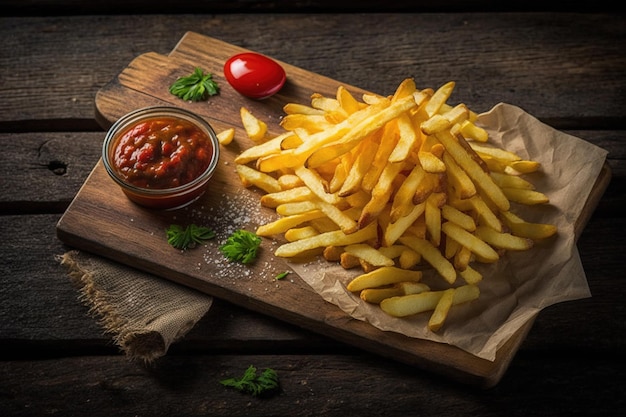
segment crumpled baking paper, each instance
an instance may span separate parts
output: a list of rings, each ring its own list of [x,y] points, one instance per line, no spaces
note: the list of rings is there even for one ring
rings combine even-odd
[[[479,285],[481,292],[478,300],[453,307],[443,327],[435,334],[426,327],[431,313],[423,313],[407,318],[395,318],[386,314],[376,305],[369,304],[346,290],[345,285],[360,272],[345,270],[337,265],[318,259],[315,269],[309,264],[293,265],[294,270],[318,293],[326,300],[336,305],[354,318],[367,321],[381,330],[398,332],[407,336],[451,344],[481,358],[493,361],[499,348],[526,323],[546,307],[561,302],[585,298],[591,295],[576,246],[575,225],[606,159],[607,151],[583,140],[551,128],[516,106],[500,103],[486,113],[479,115],[477,123],[490,133],[490,142],[516,153],[523,158],[541,162],[541,171],[524,176],[551,199],[549,205],[525,206],[512,203],[511,211],[528,221],[555,224],[558,228],[558,235],[538,243],[529,251],[508,253],[495,264],[472,264],[484,277]],[[423,281],[435,288],[444,281],[433,274],[425,273]]]

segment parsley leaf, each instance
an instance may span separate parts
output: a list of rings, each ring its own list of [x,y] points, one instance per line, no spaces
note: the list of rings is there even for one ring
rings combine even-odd
[[[258,249],[261,243],[261,238],[255,234],[245,230],[241,229],[236,231],[228,237],[226,241],[219,249],[230,261],[237,261],[247,265],[256,259]]]
[[[241,378],[230,378],[219,381],[221,384],[228,387],[232,387],[241,392],[257,396],[277,390],[279,387],[279,381],[278,374],[273,369],[267,368],[259,375],[257,375],[257,370],[254,366],[250,365]]]
[[[278,275],[274,278],[277,280],[280,280],[285,278],[291,271],[284,271],[284,272],[277,274]]]
[[[196,67],[193,73],[187,76],[178,78],[169,88],[170,93],[184,100],[199,101],[204,100],[211,96],[215,95],[219,93],[219,87],[216,82],[212,79],[212,74],[210,73],[205,74],[201,68]]]
[[[184,250],[191,247],[195,247],[196,244],[200,244],[207,240],[211,239],[215,237],[215,232],[207,227],[198,226],[193,223],[185,228],[179,225],[171,224],[166,231],[167,240],[169,244],[175,248]]]

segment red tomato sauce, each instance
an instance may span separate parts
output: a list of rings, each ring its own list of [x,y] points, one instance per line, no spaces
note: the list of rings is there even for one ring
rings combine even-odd
[[[112,165],[119,175],[127,182],[138,187],[154,189],[165,189],[180,186],[193,181],[205,171],[210,163],[213,150],[211,141],[208,135],[189,121],[173,118],[159,118],[146,120],[130,127],[120,134],[114,149]]]

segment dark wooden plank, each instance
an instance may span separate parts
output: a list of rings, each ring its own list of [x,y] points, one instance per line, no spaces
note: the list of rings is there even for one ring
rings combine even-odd
[[[626,29],[621,15],[561,13],[529,14],[470,13],[466,14],[267,14],[251,17],[245,14],[207,15],[161,15],[101,17],[97,16],[0,18],[0,33],[6,53],[0,55],[0,69],[4,84],[19,87],[0,90],[0,131],[49,128],[74,130],[78,120],[92,120],[94,95],[135,57],[146,52],[168,53],[187,30],[191,30],[264,53],[308,70],[375,92],[388,93],[405,77],[414,76],[420,86],[434,86],[450,80],[459,82],[454,98],[481,112],[502,101],[517,105],[543,120],[561,129],[581,127],[620,127],[626,118],[626,99],[623,94],[626,66]],[[40,98],[44,81],[48,92],[46,100]]]
[[[265,0],[237,0],[231,1],[207,0],[200,2],[192,0],[180,0],[174,5],[167,3],[156,3],[146,0],[110,0],[106,2],[86,2],[79,0],[5,0],[3,4],[5,13],[13,15],[51,15],[102,14],[163,13],[172,14],[195,13],[219,13],[316,12],[430,12],[437,11],[441,12],[516,11],[563,11],[562,3],[555,0],[512,0],[505,3],[492,0],[477,0],[470,2],[459,0],[449,0],[445,2],[439,2],[428,0],[390,0],[383,2],[372,0],[364,0],[357,2],[339,2],[331,0],[311,0],[304,2],[296,2],[288,0],[273,1]],[[594,2],[579,2],[568,6],[567,11],[602,11],[619,10],[614,3],[606,0],[601,0]]]
[[[570,351],[556,355],[541,353],[534,355],[520,355],[514,362],[509,373],[497,387],[487,391],[479,391],[438,379],[390,361],[369,355],[251,355],[169,356],[149,368],[130,363],[121,357],[74,357],[43,361],[0,362],[0,372],[11,377],[0,379],[0,406],[6,415],[17,416],[65,415],[109,417],[114,404],[116,416],[159,415],[212,416],[285,416],[410,415],[482,416],[486,417],[542,415],[570,417],[574,415],[595,416],[620,416],[625,404],[626,392],[623,373],[614,364],[617,355],[606,355],[589,358],[586,352]],[[228,377],[239,376],[251,364],[261,369],[268,367],[277,371],[281,382],[281,393],[271,398],[253,398],[222,386],[219,381]]]

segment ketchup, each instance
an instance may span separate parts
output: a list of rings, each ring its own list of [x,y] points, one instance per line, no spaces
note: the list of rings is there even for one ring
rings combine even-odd
[[[196,179],[206,170],[210,163],[213,150],[213,146],[208,135],[189,121],[174,118],[162,117],[142,121],[129,127],[119,135],[114,148],[112,161],[113,169],[127,182],[137,187],[155,189],[165,189],[177,187],[188,183]]]

